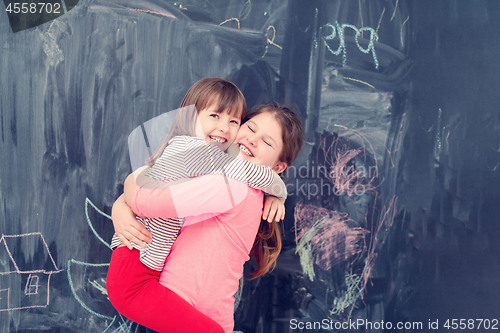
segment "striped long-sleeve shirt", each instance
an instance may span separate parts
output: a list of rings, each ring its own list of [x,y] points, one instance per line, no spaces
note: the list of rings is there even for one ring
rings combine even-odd
[[[185,136],[179,136],[172,138],[162,154],[145,175],[157,181],[173,183],[187,181],[191,178],[207,175],[219,175],[225,178],[226,182],[228,177],[244,183],[253,188],[261,190],[270,195],[285,199],[287,194],[286,187],[280,176],[269,167],[258,165],[232,157],[222,151],[216,146],[200,138]],[[173,244],[184,222],[184,218],[171,218],[141,217],[136,217],[153,235],[152,242],[145,249],[133,243],[131,244],[140,251],[141,262],[152,269],[161,270]],[[122,244],[116,233],[113,237],[111,245],[113,249]],[[230,208],[235,206],[231,193],[231,188],[227,186],[229,200],[231,200]]]

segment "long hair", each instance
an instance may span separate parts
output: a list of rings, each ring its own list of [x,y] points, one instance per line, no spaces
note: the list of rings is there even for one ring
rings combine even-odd
[[[197,114],[202,110],[216,104],[216,113],[227,112],[232,115],[238,115],[241,119],[245,119],[247,108],[245,98],[240,90],[235,84],[228,80],[214,77],[199,80],[189,88],[182,101],[175,119],[170,130],[160,146],[146,162],[147,166],[152,166],[158,157],[160,157],[171,138],[177,135],[190,135],[194,137]]]
[[[261,113],[268,112],[272,114],[281,126],[282,134],[283,148],[279,157],[279,162],[284,162],[290,165],[298,155],[303,142],[303,134],[300,120],[296,114],[288,108],[281,106],[276,103],[272,103],[258,106],[251,114],[247,120]],[[276,262],[282,247],[281,235],[278,223],[274,221],[270,223],[264,220],[261,220],[260,226],[250,254],[257,261],[257,267],[251,273],[253,279],[261,276],[272,270],[276,267]]]

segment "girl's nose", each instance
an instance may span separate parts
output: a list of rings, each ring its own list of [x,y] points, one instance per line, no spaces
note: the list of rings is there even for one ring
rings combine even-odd
[[[256,142],[257,142],[254,136],[250,136],[248,139],[249,144],[255,147],[256,146]]]
[[[219,124],[219,129],[221,132],[225,132],[227,131],[229,126],[224,122],[223,122]]]

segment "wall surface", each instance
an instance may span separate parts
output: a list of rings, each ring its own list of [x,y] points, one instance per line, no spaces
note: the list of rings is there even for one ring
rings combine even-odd
[[[284,246],[275,271],[257,281],[244,280],[237,301],[235,330],[246,332],[312,332],[347,331],[341,325],[358,319],[358,325],[347,328],[353,332],[379,332],[403,322],[402,332],[445,331],[447,319],[488,319],[467,322],[469,332],[481,332],[499,326],[500,300],[500,242],[500,119],[498,86],[500,82],[500,5],[499,1],[319,0],[188,0],[180,1],[146,0],[87,0],[59,2],[63,11],[53,12],[16,14],[11,1],[5,0],[0,12],[0,332],[143,332],[143,328],[118,315],[107,299],[105,279],[111,252],[109,245],[113,231],[109,213],[131,168],[127,143],[128,135],[139,125],[178,106],[189,85],[206,76],[228,77],[241,88],[250,107],[273,99],[294,107],[303,119],[306,141],[299,158],[286,172],[289,191],[283,228]],[[37,287],[28,283],[29,276],[41,274],[38,297],[28,297]]]

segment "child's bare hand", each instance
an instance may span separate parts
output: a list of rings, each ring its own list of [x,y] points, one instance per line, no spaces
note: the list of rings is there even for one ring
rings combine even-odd
[[[285,214],[285,210],[284,201],[272,196],[266,196],[264,204],[262,219],[266,220],[270,223],[274,221],[274,222],[278,222],[284,219]]]
[[[122,194],[114,203],[112,209],[112,219],[115,231],[117,235],[123,243],[125,245],[130,249],[132,249],[131,241],[143,247],[152,242],[152,234],[136,219],[134,214],[130,208],[126,203]]]

